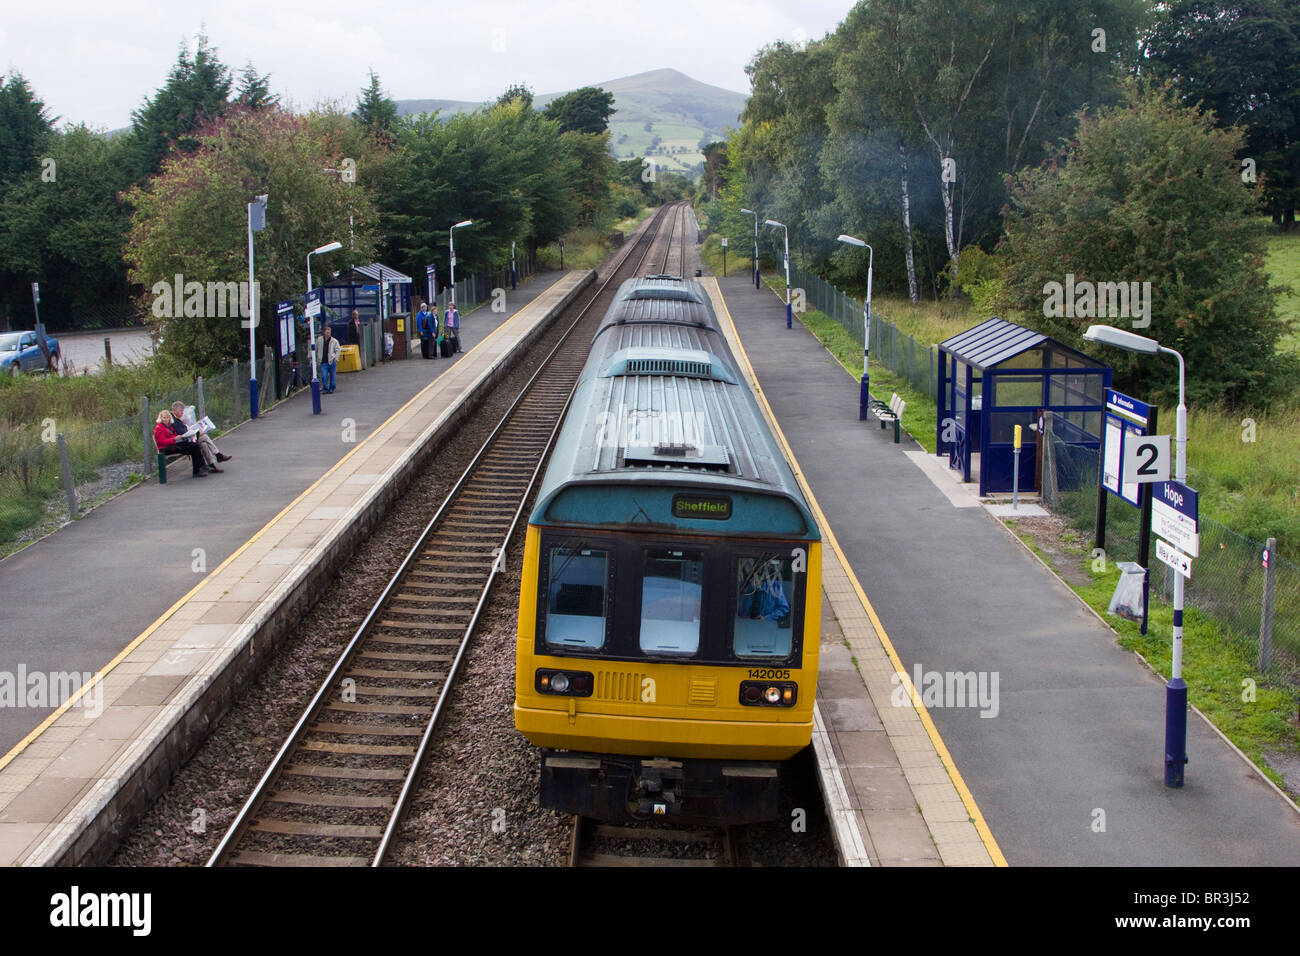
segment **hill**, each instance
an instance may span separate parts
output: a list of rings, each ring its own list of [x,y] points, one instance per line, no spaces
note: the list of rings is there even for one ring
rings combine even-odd
[[[738,125],[747,97],[742,94],[700,82],[674,69],[662,69],[592,84],[614,94],[616,111],[610,120],[611,150],[617,158],[652,156],[661,168],[697,174],[703,159],[699,149],[704,143],[725,138],[726,127]],[[399,114],[441,111],[443,115],[482,108],[486,103],[436,99],[396,100]],[[542,108],[563,92],[536,95],[534,107]]]

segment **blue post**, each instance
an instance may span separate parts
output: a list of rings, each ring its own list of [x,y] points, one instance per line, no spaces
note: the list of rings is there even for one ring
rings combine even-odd
[[[318,379],[313,378],[311,382],[311,387],[313,414],[322,414],[320,383]]]
[[[786,304],[787,330],[792,328],[792,306],[788,301]]]
[[[250,400],[250,418],[255,420],[258,416],[259,398],[259,390],[256,378],[250,378],[249,388]]]
[[[1185,682],[1181,677],[1169,681],[1166,688],[1166,700],[1167,704],[1165,744],[1166,753],[1164,782],[1167,787],[1180,788],[1184,785],[1184,769],[1188,759],[1186,752],[1186,735],[1188,690]]]

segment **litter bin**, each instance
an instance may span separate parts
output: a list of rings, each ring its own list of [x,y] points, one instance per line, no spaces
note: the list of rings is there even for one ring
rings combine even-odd
[[[345,345],[341,347],[337,367],[337,372],[357,372],[361,371],[360,351],[358,345]]]

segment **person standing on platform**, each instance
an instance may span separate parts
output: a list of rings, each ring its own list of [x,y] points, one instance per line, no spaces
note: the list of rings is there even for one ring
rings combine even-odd
[[[320,341],[321,375],[321,383],[322,391],[332,393],[336,386],[336,365],[341,349],[339,341],[332,336],[331,327],[325,323]]]
[[[417,330],[420,340],[421,357],[426,360],[430,358],[430,345],[434,338],[428,329],[430,315],[427,304],[422,303],[416,316]]]
[[[461,351],[459,335],[460,323],[460,317],[453,300],[446,309],[444,324],[444,334],[451,339],[451,355]]]
[[[360,361],[360,368],[364,372],[365,364],[365,352],[362,341],[362,326],[358,310],[354,309],[351,314],[350,327],[355,339],[355,343],[358,347],[358,357]]]

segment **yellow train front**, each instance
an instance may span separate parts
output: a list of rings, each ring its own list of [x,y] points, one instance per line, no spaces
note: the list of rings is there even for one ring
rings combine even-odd
[[[517,642],[515,725],[541,752],[541,802],[549,808],[615,822],[664,816],[691,822],[753,822],[777,815],[780,765],[810,743],[818,661],[821,545],[816,523],[721,334],[707,296],[697,282],[659,275],[627,281],[602,322],[551,457],[527,531]]]

